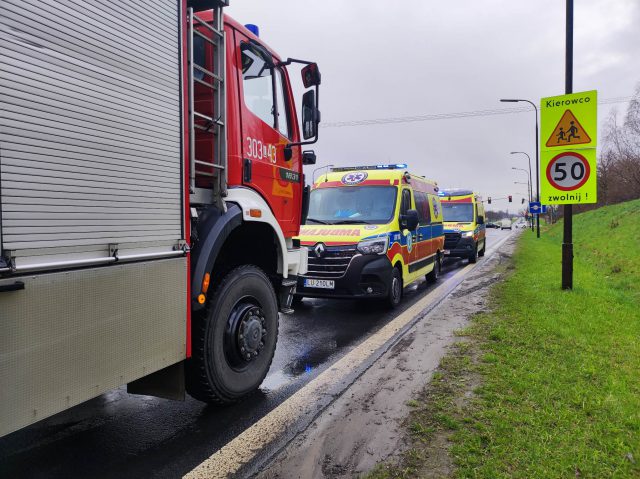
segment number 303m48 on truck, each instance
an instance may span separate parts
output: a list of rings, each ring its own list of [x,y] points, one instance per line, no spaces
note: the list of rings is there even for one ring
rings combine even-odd
[[[74,0],[4,0],[0,22],[0,437],[126,383],[130,392],[182,399],[186,392],[203,402],[233,403],[258,388],[267,373],[275,351],[279,312],[289,312],[298,275],[307,272],[307,254],[294,239],[305,214],[304,164],[314,164],[316,155],[301,148],[317,141],[319,70],[315,63],[278,57],[258,36],[257,28],[246,28],[222,13],[229,0],[132,0],[125,2],[78,2]],[[298,125],[289,73],[291,63],[301,63],[303,84],[302,129]]]

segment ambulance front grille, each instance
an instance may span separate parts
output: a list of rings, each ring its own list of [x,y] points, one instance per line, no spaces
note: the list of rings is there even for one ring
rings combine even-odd
[[[457,245],[461,238],[461,234],[459,233],[445,233],[445,237],[444,246],[445,249],[454,249]]]
[[[349,245],[347,246],[325,246],[324,252],[316,253],[315,246],[309,247],[308,258],[308,270],[305,276],[322,279],[335,279],[344,276],[353,256],[357,253],[355,245]]]

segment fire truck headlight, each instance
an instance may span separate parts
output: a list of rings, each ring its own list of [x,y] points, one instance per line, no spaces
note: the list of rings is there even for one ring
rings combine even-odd
[[[357,251],[363,254],[377,254],[381,255],[386,253],[388,246],[388,237],[386,236],[382,238],[375,238],[364,240],[359,242],[357,246]]]

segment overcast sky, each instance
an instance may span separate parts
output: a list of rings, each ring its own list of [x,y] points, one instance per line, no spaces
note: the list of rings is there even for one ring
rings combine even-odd
[[[227,12],[241,23],[259,24],[262,39],[282,56],[317,61],[322,73],[320,104],[324,123],[343,121],[472,111],[511,107],[515,104],[499,103],[499,98],[526,98],[538,103],[540,98],[564,93],[565,2],[561,0],[461,0],[454,2],[427,0],[380,1],[376,0],[232,0]],[[315,145],[319,166],[330,164],[343,165],[407,162],[410,170],[436,180],[441,186],[473,188],[485,197],[526,194],[526,185],[514,185],[513,181],[527,181],[524,173],[511,170],[511,166],[527,168],[525,155],[508,155],[513,150],[527,151],[535,162],[534,113],[530,111],[505,115],[367,126],[321,128],[319,144]],[[575,0],[574,67],[574,92],[597,89],[600,100],[631,96],[640,79],[640,0]],[[627,103],[599,106],[600,126],[613,107],[623,114]],[[309,177],[314,167],[306,167]],[[491,205],[506,207],[506,202]]]

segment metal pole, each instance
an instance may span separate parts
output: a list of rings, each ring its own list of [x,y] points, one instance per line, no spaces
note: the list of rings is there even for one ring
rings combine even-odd
[[[533,188],[532,179],[531,164],[531,160],[528,154],[527,155],[528,159],[529,171],[529,175],[530,195],[530,202],[532,201],[533,197]],[[530,222],[531,230],[533,233],[534,229],[533,222],[533,218],[531,218]]]
[[[538,112],[537,107],[534,103],[534,106],[536,118],[535,136],[536,152],[536,181],[537,201],[540,202],[540,190],[539,173],[539,158],[538,123]],[[540,214],[536,214],[537,234],[537,238],[540,238]]]
[[[529,202],[533,201],[533,189],[532,178],[531,159],[529,154],[525,152],[511,152],[511,154],[515,154],[519,153],[524,154],[527,156],[528,160],[529,174],[530,195]],[[534,226],[534,220],[532,215],[530,215],[530,221],[529,219],[531,230],[533,233],[535,231]],[[530,102],[534,107],[535,108],[536,108],[535,104],[534,104]],[[537,118],[537,114],[536,112],[536,116]],[[537,146],[537,141],[536,144]]]
[[[564,225],[562,251],[562,289],[572,289],[573,285],[573,254],[572,231],[572,205],[568,204],[564,206]],[[573,0],[566,0],[566,35],[565,80],[565,93],[568,94],[572,93],[573,75]]]
[[[194,107],[194,82],[193,84],[194,73],[193,30],[193,8],[188,7],[188,41],[187,45],[188,67],[188,117],[189,139],[189,189],[191,194],[195,193],[195,179],[196,175],[195,168],[195,130]]]

